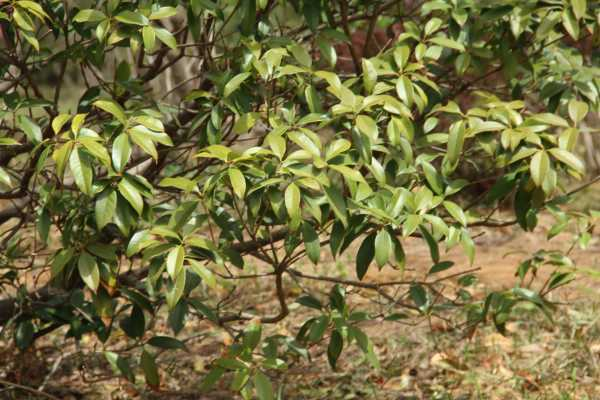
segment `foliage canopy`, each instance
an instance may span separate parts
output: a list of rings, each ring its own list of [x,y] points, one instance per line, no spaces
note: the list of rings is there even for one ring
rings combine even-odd
[[[238,0],[42,1],[12,0],[0,3],[0,88],[0,187],[2,235],[0,265],[0,327],[23,350],[36,339],[60,327],[75,340],[93,332],[106,346],[106,359],[124,378],[134,380],[134,369],[141,368],[150,387],[161,387],[155,350],[185,351],[185,343],[176,337],[188,319],[203,318],[232,332],[235,340],[226,353],[216,358],[202,384],[206,389],[227,373],[233,373],[232,389],[271,400],[277,389],[270,378],[294,359],[308,357],[310,347],[325,340],[332,369],[346,346],[357,345],[376,368],[378,363],[370,340],[359,326],[366,320],[413,318],[463,309],[467,329],[491,319],[501,330],[515,303],[528,300],[547,313],[553,308],[546,295],[572,278],[568,256],[540,251],[518,267],[522,285],[477,301],[465,290],[476,278],[444,258],[443,248],[462,246],[472,264],[475,258],[474,227],[498,228],[517,224],[527,232],[536,228],[538,212],[549,210],[556,216],[555,236],[575,220],[579,228],[576,239],[584,245],[597,214],[570,214],[560,209],[581,186],[569,192],[571,180],[585,177],[584,164],[578,156],[580,128],[589,111],[600,112],[600,73],[597,49],[600,35],[600,2],[587,0],[454,0],[406,1]],[[364,276],[376,267],[404,270],[409,236],[428,243],[432,269],[409,274],[400,282],[372,283]],[[264,315],[236,301],[236,282],[248,279],[269,280],[279,307]],[[336,258],[345,252],[357,252],[351,279],[312,275],[303,269],[302,258],[319,265],[325,248]],[[272,335],[265,326],[287,318],[292,301],[315,311],[293,335]],[[375,316],[352,307],[351,288],[377,292],[387,311]],[[289,296],[285,285],[318,280],[330,283],[329,293]],[[524,278],[544,263],[558,267],[540,290],[526,287]],[[157,335],[152,328],[159,309],[167,310],[172,336]],[[127,352],[111,349],[111,334],[122,329],[133,344]],[[456,297],[445,296],[437,289],[447,275],[460,276]],[[501,217],[490,211],[508,207],[513,217]],[[31,284],[32,277],[49,282],[42,287]],[[258,259],[258,272],[250,267]]]

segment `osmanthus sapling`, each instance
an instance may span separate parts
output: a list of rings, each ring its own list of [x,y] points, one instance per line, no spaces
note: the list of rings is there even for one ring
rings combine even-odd
[[[10,0],[0,4],[1,59],[0,158],[1,211],[0,326],[21,350],[61,326],[75,340],[93,332],[105,345],[107,360],[119,375],[133,381],[138,367],[144,371],[148,386],[161,389],[158,349],[186,351],[183,338],[175,338],[189,320],[201,318],[237,334],[224,356],[216,356],[202,384],[207,389],[225,374],[233,374],[231,389],[266,400],[282,394],[271,379],[293,359],[307,357],[311,347],[324,343],[332,369],[345,348],[356,344],[376,368],[378,363],[371,340],[360,327],[365,320],[424,318],[454,309],[466,310],[466,325],[471,328],[490,317],[501,330],[515,303],[526,300],[549,312],[548,292],[572,279],[573,266],[567,255],[541,251],[518,267],[521,285],[476,301],[462,288],[452,295],[439,285],[452,277],[462,286],[473,284],[475,267],[460,268],[446,258],[443,250],[462,245],[472,265],[475,257],[474,227],[498,228],[513,225],[533,231],[539,213],[549,209],[557,219],[549,238],[575,224],[580,228],[574,240],[587,245],[597,215],[565,211],[564,205],[578,191],[599,180],[585,175],[578,137],[588,114],[600,110],[598,56],[585,50],[599,41],[600,3],[589,1],[537,2],[305,0],[192,0],[79,2]],[[430,248],[431,269],[401,274],[398,281],[377,283],[363,278],[371,270],[390,266],[403,271],[409,236],[423,241]],[[277,307],[264,314],[244,309],[231,282],[255,279],[271,289]],[[314,274],[304,269],[305,261],[320,264],[324,248],[335,257],[353,251],[356,264],[349,278]],[[266,325],[281,322],[292,312],[291,301],[313,310],[294,336],[270,335]],[[388,311],[377,316],[353,308],[349,287],[376,292]],[[285,288],[299,281],[327,286],[327,294],[291,296]],[[538,291],[528,286],[526,277],[544,264],[558,269]],[[167,310],[172,337],[157,333],[152,326],[159,310]],[[124,353],[111,345],[110,337],[121,329],[134,344]],[[337,53],[346,45],[354,67],[340,67]],[[511,202],[513,218],[500,218],[494,210]],[[360,59],[371,42],[376,31],[378,54]],[[259,272],[244,271],[253,257],[263,265]],[[478,182],[491,182],[482,194],[470,190]],[[382,32],[393,25],[387,44],[382,43]],[[573,189],[572,178],[586,181]],[[354,34],[361,36],[359,52]],[[41,276],[32,286],[31,275]]]

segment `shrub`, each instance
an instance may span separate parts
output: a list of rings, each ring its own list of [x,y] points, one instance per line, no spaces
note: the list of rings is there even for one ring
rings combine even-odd
[[[282,370],[293,357],[305,357],[311,345],[324,341],[332,368],[345,347],[356,344],[377,367],[371,341],[360,328],[360,321],[439,315],[451,309],[463,310],[470,330],[490,318],[500,330],[516,302],[529,301],[547,313],[553,308],[546,294],[572,279],[568,256],[540,251],[518,267],[522,285],[476,301],[462,288],[474,282],[474,272],[445,260],[440,248],[462,246],[472,264],[475,256],[473,228],[517,225],[528,232],[536,228],[538,213],[550,209],[558,221],[550,234],[556,235],[575,220],[580,228],[576,241],[587,242],[596,214],[566,213],[561,207],[596,178],[573,189],[572,180],[584,178],[584,164],[578,156],[580,125],[590,110],[600,110],[598,55],[600,4],[594,1],[539,2],[535,1],[191,0],[104,1],[12,0],[0,4],[1,56],[0,161],[2,252],[0,260],[0,325],[22,351],[53,330],[67,325],[66,336],[77,340],[92,332],[104,343],[120,329],[132,340],[128,352],[104,352],[116,372],[133,381],[135,368],[143,368],[148,386],[160,388],[156,349],[181,350],[186,345],[175,337],[188,319],[201,318],[237,333],[228,351],[214,361],[202,384],[207,389],[226,373],[234,373],[232,389],[267,400],[274,397],[270,370]],[[370,269],[390,267],[403,271],[409,236],[427,243],[432,267],[400,281],[377,283],[364,278]],[[235,281],[257,279],[271,286],[279,307],[265,315],[244,308],[235,298]],[[334,257],[357,250],[351,278],[310,274],[299,263],[304,258],[319,265],[324,248]],[[267,334],[265,327],[289,316],[291,301],[315,311],[292,336]],[[375,316],[350,306],[352,286],[377,293],[388,311]],[[295,298],[285,290],[292,280],[329,284],[327,297],[304,293]],[[542,263],[558,267],[543,287],[534,290],[523,283]],[[151,326],[159,310],[167,310],[172,336],[158,335]],[[449,277],[460,277],[457,297],[449,297],[437,289]],[[262,268],[248,273],[250,259],[258,259]],[[511,212],[493,213],[502,206]]]

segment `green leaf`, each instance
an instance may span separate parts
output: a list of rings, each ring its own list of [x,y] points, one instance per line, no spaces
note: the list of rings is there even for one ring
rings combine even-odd
[[[114,17],[118,21],[127,24],[133,25],[144,26],[149,24],[149,19],[140,13],[126,10],[121,12]]]
[[[12,138],[4,137],[0,137],[0,146],[7,146],[20,145],[20,142]]]
[[[316,158],[320,157],[321,149],[321,145],[320,141],[316,141],[311,138],[306,134],[302,132],[297,131],[293,131],[288,133],[288,137],[295,143],[297,144],[303,149],[309,153]]]
[[[334,330],[331,335],[330,340],[327,351],[327,355],[329,363],[332,369],[336,370],[336,365],[343,348],[344,343],[342,335],[340,334],[338,330]]]
[[[557,148],[553,148],[547,151],[555,158],[572,169],[581,174],[585,173],[585,166],[583,162],[576,156],[570,152],[563,149]]]
[[[166,263],[167,271],[170,277],[174,280],[181,272],[183,268],[183,264],[185,256],[185,250],[182,245],[178,245],[170,250],[167,256]]]
[[[396,64],[396,65],[401,71],[407,66],[411,51],[409,46],[403,45],[396,47],[393,54],[394,60]]]
[[[108,167],[110,164],[110,157],[107,150],[103,145],[93,138],[87,137],[79,137],[78,142],[82,144],[87,151],[104,165]]]
[[[164,349],[183,350],[187,350],[184,343],[174,338],[166,336],[155,336],[148,340],[147,344],[156,347]]]
[[[380,268],[384,266],[388,261],[393,245],[391,237],[389,233],[386,229],[381,229],[377,234],[375,238],[374,244],[375,250],[375,259],[377,264]]]
[[[410,107],[413,103],[413,100],[415,95],[412,83],[407,76],[403,75],[397,79],[396,84],[396,91],[401,101]]]
[[[99,108],[108,113],[114,116],[121,124],[126,125],[127,119],[125,113],[123,109],[119,104],[112,100],[98,100],[93,103],[95,107]]]
[[[378,128],[375,121],[371,117],[364,115],[359,115],[356,119],[356,125],[359,130],[360,131],[367,136],[374,142],[378,137]]]
[[[332,186],[332,187],[325,188],[325,193],[329,203],[336,216],[342,223],[346,228],[348,225],[348,218],[345,200],[338,188]]]
[[[177,309],[176,308],[184,292],[186,283],[186,271],[182,268],[178,275],[172,280],[174,281],[167,293],[166,297],[167,303],[169,310]],[[181,328],[177,329],[174,329],[177,333]],[[182,323],[177,323],[180,325]]]
[[[579,40],[580,30],[579,23],[575,17],[573,11],[569,9],[565,8],[562,14],[562,24],[565,29],[574,40]]]
[[[95,216],[98,229],[101,229],[105,226],[112,221],[112,219],[116,212],[117,196],[116,192],[114,190],[106,189],[99,195],[95,203]]]
[[[39,52],[40,50],[39,42],[32,32],[31,32],[24,30],[20,31],[21,35],[25,38],[28,43]]]
[[[566,128],[570,127],[567,121],[561,117],[557,115],[549,113],[540,113],[542,114],[537,114],[533,116],[533,119],[542,123],[554,126],[558,126]]]
[[[157,389],[160,383],[158,369],[153,356],[145,350],[141,354],[140,364],[144,373],[145,379],[147,384]]]
[[[147,246],[152,243],[152,238],[151,240],[150,234],[148,230],[142,230],[133,234],[128,244],[126,251],[126,256],[131,257],[140,251]]]
[[[85,114],[78,114],[73,117],[73,120],[71,124],[71,129],[73,133],[77,136],[79,132],[85,121],[85,119],[87,115]]]
[[[18,8],[14,8],[13,11],[12,16],[18,27],[22,29],[21,33],[27,31],[31,32],[35,29],[33,21],[27,12],[23,11]]]
[[[228,97],[240,87],[240,86],[251,74],[247,72],[244,72],[239,74],[235,76],[230,80],[227,83],[224,88],[224,97]]]
[[[134,184],[130,180],[128,177],[124,177],[118,184],[118,188],[119,192],[136,211],[138,214],[142,214],[144,204],[143,199],[140,193]]]
[[[253,350],[258,346],[262,333],[262,327],[260,321],[251,321],[244,331],[242,345],[247,348]]]
[[[230,180],[230,182],[237,197],[243,200],[245,195],[246,189],[246,181],[244,176],[240,170],[234,167],[230,167],[227,172]]]
[[[322,113],[323,110],[320,97],[313,85],[307,85],[305,92],[305,96],[309,109],[311,113]]]
[[[296,299],[297,303],[309,308],[312,308],[318,310],[322,310],[323,306],[319,300],[314,297],[310,295],[305,295]]]
[[[217,366],[213,366],[207,375],[203,379],[200,385],[199,390],[201,392],[206,392],[212,388],[215,384],[223,375],[226,371],[225,369]]]
[[[321,248],[319,237],[316,231],[312,225],[308,222],[304,222],[302,226],[302,234],[306,252],[309,258],[314,264],[318,264],[320,258],[320,254]]]
[[[35,328],[33,324],[30,320],[24,320],[19,322],[15,330],[14,335],[15,339],[15,343],[20,350],[25,350],[33,343],[35,331]]]
[[[120,374],[128,380],[133,383],[135,383],[135,376],[127,359],[119,356],[115,353],[106,351],[104,353],[106,359],[109,363],[112,369],[116,374]]]
[[[271,382],[269,378],[263,373],[258,369],[255,374],[253,379],[256,392],[257,396],[259,400],[274,400],[274,396],[273,387]]]
[[[93,9],[83,9],[78,12],[73,19],[74,22],[82,23],[87,22],[99,22],[107,18],[105,14],[100,11]]]
[[[177,43],[175,37],[167,30],[163,28],[155,27],[153,27],[155,33],[159,40],[171,49],[176,49],[177,47]]]
[[[158,185],[162,187],[173,187],[177,188],[186,192],[190,192],[197,188],[197,183],[192,180],[187,178],[181,177],[166,177],[160,181]]]
[[[141,132],[138,130],[130,129],[128,132],[130,137],[132,141],[140,147],[144,152],[148,154],[154,158],[154,160],[158,160],[158,153],[155,145],[151,138],[143,132]]]
[[[578,123],[582,121],[586,116],[588,114],[589,108],[588,104],[584,102],[574,99],[570,99],[568,106],[568,112],[570,117],[573,122]]]
[[[470,266],[472,266],[474,261],[475,255],[475,244],[473,240],[466,230],[463,230],[462,234],[461,235],[461,242],[464,250],[467,255],[469,260]]]
[[[454,262],[450,261],[442,261],[444,262],[440,262],[433,265],[428,273],[432,274],[444,271],[454,266]]]
[[[427,294],[425,290],[421,284],[415,284],[410,286],[409,293],[411,298],[417,307],[418,307],[422,310],[424,310],[428,304],[428,299]]]
[[[12,178],[11,176],[4,168],[0,167],[0,183],[1,183],[10,188],[13,186]]]
[[[166,6],[168,7],[161,7],[157,10],[152,12],[149,18],[151,20],[156,20],[166,18],[168,18],[177,14],[177,9],[174,7],[170,7]]]
[[[344,165],[340,165],[330,164],[329,167],[334,170],[340,173],[344,177],[352,181],[362,183],[366,183],[366,181],[362,174],[357,170]]]
[[[437,37],[430,38],[428,41],[438,45],[444,47],[460,51],[460,52],[464,52],[465,50],[464,46],[461,44],[457,42],[446,37],[440,36],[435,36]]]
[[[461,154],[463,149],[465,137],[465,127],[463,121],[455,123],[451,126],[448,138],[447,151],[445,158],[448,163],[448,172],[452,172],[456,167]]]
[[[162,132],[157,132],[143,125],[136,125],[129,129],[128,133],[146,137],[153,142],[157,142],[166,146],[173,146],[172,140],[166,133]]]
[[[420,231],[422,235],[425,239],[427,243],[430,250],[431,259],[432,259],[434,263],[438,263],[440,258],[439,253],[439,248],[438,244],[436,240],[426,228],[422,225],[420,227]]]
[[[207,286],[213,289],[217,288],[217,283],[214,274],[206,267],[196,260],[188,259],[190,265],[190,269],[200,277]]]
[[[81,278],[84,282],[92,291],[96,292],[99,285],[100,279],[99,269],[94,257],[88,253],[84,251],[79,257],[78,262],[78,270]]]
[[[29,0],[17,0],[16,3],[18,6],[27,10],[33,14],[39,19],[50,18],[39,3]]]
[[[98,24],[95,31],[96,37],[102,43],[105,39],[110,27],[110,20],[106,19]]]
[[[51,125],[53,130],[55,134],[59,134],[61,130],[64,125],[71,117],[70,115],[66,114],[60,114],[54,118]]]
[[[571,4],[572,6],[573,12],[577,20],[579,20],[584,17],[587,7],[587,0],[571,0]]]
[[[402,234],[405,238],[413,234],[416,230],[421,222],[422,219],[420,215],[413,214],[409,214],[403,224]]]
[[[242,18],[240,26],[240,32],[245,36],[250,36],[255,32],[257,24],[256,23],[256,10],[257,12],[256,4],[256,0],[240,0],[241,7],[240,7]]]
[[[550,159],[546,151],[540,149],[532,158],[530,164],[530,168],[531,176],[535,184],[539,187],[541,186],[546,178],[547,174],[550,169]]]
[[[93,170],[87,158],[80,148],[77,148],[71,152],[69,159],[69,166],[75,182],[79,189],[86,195],[91,195],[93,178]]]
[[[431,188],[437,194],[442,194],[444,191],[443,182],[443,178],[431,163],[422,160],[421,166],[422,164],[423,172],[425,173],[425,177]]]
[[[312,64],[312,58],[306,49],[302,45],[298,44],[294,44],[288,47],[294,57],[301,65],[305,67],[310,68]]]
[[[300,222],[301,214],[300,202],[301,196],[300,190],[295,183],[290,183],[287,187],[285,191],[284,198],[285,206],[288,213],[293,222],[293,225],[296,226]]]
[[[131,156],[132,150],[130,140],[128,135],[121,133],[114,141],[112,147],[112,160],[114,168],[118,173],[123,171]]]
[[[28,117],[24,115],[19,115],[17,118],[17,124],[20,129],[25,133],[27,137],[32,143],[36,144],[42,141],[43,139],[42,133],[40,127],[33,121]]]
[[[144,46],[146,52],[151,53],[154,51],[156,43],[156,35],[154,29],[150,26],[144,26],[142,29],[142,35]]]
[[[375,235],[376,234],[372,233],[364,239],[357,253],[356,260],[356,273],[359,280],[362,280],[366,274],[370,265],[372,262],[375,255]]]
[[[246,113],[239,117],[235,123],[233,127],[232,132],[237,135],[246,133],[250,131],[254,126],[257,120],[256,113]]]
[[[56,253],[53,259],[51,266],[51,277],[54,278],[60,274],[60,273],[73,257],[74,253],[74,248],[69,248],[67,249],[63,249]]]
[[[452,217],[462,225],[465,226],[467,225],[467,219],[465,214],[461,207],[455,203],[451,201],[444,201],[443,204],[445,208]]]
[[[196,201],[185,201],[180,203],[178,207],[173,211],[169,220],[168,226],[174,231],[178,231],[185,225],[189,222],[192,215],[197,208],[198,202]]]
[[[377,82],[377,71],[375,67],[371,61],[367,59],[363,58],[362,63],[363,81],[365,88],[368,93],[372,93],[374,87]]]

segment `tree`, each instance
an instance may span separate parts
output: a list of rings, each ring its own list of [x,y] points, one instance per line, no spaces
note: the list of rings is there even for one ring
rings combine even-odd
[[[1,238],[0,279],[0,326],[21,350],[59,327],[68,326],[67,336],[77,340],[92,332],[105,342],[117,329],[125,332],[133,344],[128,353],[105,352],[108,362],[124,377],[134,380],[133,368],[142,368],[149,386],[160,387],[155,348],[178,350],[186,346],[175,337],[189,318],[202,318],[238,333],[227,354],[216,358],[203,383],[207,389],[225,373],[234,373],[234,389],[266,400],[275,397],[270,371],[284,368],[290,357],[305,357],[307,348],[326,339],[332,369],[344,348],[355,343],[376,367],[371,341],[358,325],[363,319],[434,315],[452,307],[465,311],[469,329],[490,318],[500,330],[515,303],[528,300],[547,313],[553,307],[546,294],[571,280],[568,256],[539,251],[517,268],[523,285],[477,301],[463,290],[453,299],[436,289],[454,263],[444,260],[439,248],[462,245],[472,264],[476,251],[471,228],[516,225],[528,231],[536,228],[538,213],[550,209],[557,217],[554,235],[574,221],[582,228],[577,240],[587,239],[596,214],[571,214],[560,209],[573,194],[599,180],[597,176],[574,188],[571,180],[585,177],[584,164],[578,156],[580,125],[590,110],[599,111],[600,71],[595,47],[599,39],[600,3],[593,1],[477,1],[249,0],[43,1],[11,0],[0,4],[2,100],[0,131]],[[215,288],[244,278],[270,281],[279,306],[272,314],[256,315],[234,302],[222,303]],[[389,266],[403,270],[408,236],[425,241],[430,249],[432,269],[398,282],[374,283],[363,279],[368,270]],[[309,274],[298,263],[303,257],[318,265],[323,249],[335,257],[354,248],[358,247],[353,279]],[[316,311],[291,337],[265,335],[263,327],[288,317],[292,301]],[[349,308],[348,287],[376,291],[386,303],[390,312],[377,317]],[[292,299],[285,290],[291,279],[330,283],[329,295],[321,299],[307,293]],[[525,286],[524,278],[544,262],[558,267],[539,291]],[[167,310],[173,337],[156,336],[148,326],[160,310]],[[265,265],[264,271],[250,276],[243,268],[252,257]],[[473,281],[472,270],[452,274],[465,287]],[[501,220],[494,211],[509,204],[515,217]],[[33,274],[46,283],[42,286],[29,283]]]

